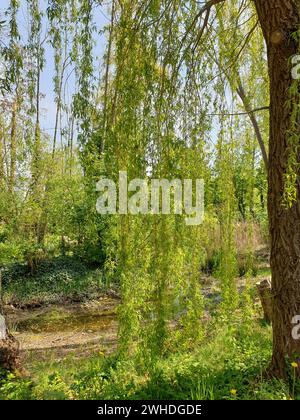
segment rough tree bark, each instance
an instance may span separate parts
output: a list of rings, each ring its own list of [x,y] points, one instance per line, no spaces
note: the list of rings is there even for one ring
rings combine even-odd
[[[282,196],[284,188],[284,174],[288,155],[287,138],[286,134],[290,124],[290,116],[286,104],[288,97],[288,90],[292,82],[290,59],[297,51],[296,42],[291,39],[291,34],[299,29],[300,20],[299,16],[300,0],[254,0],[258,16],[267,47],[269,75],[270,81],[270,128],[268,181],[269,179],[268,207],[271,243],[271,259],[272,281],[273,309],[272,319],[273,323],[273,351],[271,372],[277,376],[286,377],[286,360],[290,358],[299,362],[300,348],[300,340],[292,338],[292,318],[300,313],[300,199],[289,209],[284,208],[282,204]],[[300,377],[300,367],[297,373]]]

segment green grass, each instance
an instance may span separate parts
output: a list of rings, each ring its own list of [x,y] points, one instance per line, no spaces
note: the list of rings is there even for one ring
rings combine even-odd
[[[262,277],[270,277],[271,275],[271,269],[268,267],[263,267],[258,269],[257,276]]]
[[[213,332],[214,338],[189,352],[170,353],[167,357],[160,358],[154,366],[148,367],[134,359],[120,360],[113,356],[107,358],[100,354],[82,360],[74,359],[70,356],[58,363],[53,361],[30,363],[30,379],[18,379],[11,376],[1,382],[0,399],[165,399],[169,400],[180,399],[280,399],[299,398],[299,388],[300,384],[296,384],[294,395],[292,383],[288,384],[278,380],[266,380],[263,375],[271,356],[271,328],[253,321],[249,328],[229,329],[219,329]],[[234,396],[232,390],[237,390]]]

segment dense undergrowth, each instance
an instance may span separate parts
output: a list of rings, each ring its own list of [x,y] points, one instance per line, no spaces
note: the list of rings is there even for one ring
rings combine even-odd
[[[59,257],[41,262],[35,274],[31,275],[26,264],[17,263],[6,265],[2,271],[2,275],[3,297],[4,303],[19,306],[33,306],[69,300],[82,300],[90,298],[96,294],[105,290],[105,283],[101,269],[94,265],[89,265],[74,257]]]
[[[106,291],[108,287],[118,288],[117,284],[110,284],[105,276],[104,271],[101,265],[88,263],[77,257],[72,255],[68,256],[60,256],[46,259],[40,262],[35,273],[31,274],[26,263],[20,262],[16,262],[4,265],[1,271],[2,275],[2,280],[3,300],[5,304],[10,304],[20,307],[42,305],[70,300],[77,301],[93,298],[99,293]],[[218,272],[220,265],[220,253],[216,252],[204,260],[202,268],[202,275],[214,275]],[[266,259],[258,254],[253,262],[252,275],[258,277],[263,275],[268,276],[270,271],[266,264]],[[241,254],[237,264],[237,275],[243,276],[247,270],[247,259]]]

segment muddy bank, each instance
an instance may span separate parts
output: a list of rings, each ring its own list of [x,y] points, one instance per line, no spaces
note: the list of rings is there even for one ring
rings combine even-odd
[[[94,301],[101,300],[104,296],[116,300],[121,300],[120,294],[117,290],[117,288],[113,289],[107,289],[103,288],[103,290],[96,291],[90,292],[79,292],[75,291],[71,293],[41,293],[36,296],[27,296],[18,297],[14,295],[6,295],[4,292],[4,296],[3,300],[6,307],[24,310],[31,310],[39,308],[47,307],[52,305],[65,306],[75,304],[88,303]]]
[[[61,305],[57,304],[39,308],[23,309],[11,307],[6,307],[7,320],[11,331],[19,341],[21,350],[24,357],[29,360],[33,358],[43,360],[53,357],[57,360],[63,358],[71,353],[77,357],[86,356],[99,351],[106,353],[113,351],[115,349],[117,340],[117,308],[120,300],[105,296],[93,301],[86,302],[65,304]]]

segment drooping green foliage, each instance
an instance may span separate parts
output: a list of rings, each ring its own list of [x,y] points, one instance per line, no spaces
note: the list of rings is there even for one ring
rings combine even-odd
[[[264,243],[261,237],[266,223],[266,183],[264,154],[268,128],[266,102],[268,88],[264,75],[266,65],[262,40],[251,5],[247,9],[237,0],[210,8],[198,2],[121,0],[109,2],[105,24],[98,25],[102,3],[89,0],[49,0],[46,9],[38,0],[28,0],[29,39],[20,39],[17,20],[18,2],[12,2],[8,10],[10,43],[3,56],[9,65],[6,80],[10,88],[9,116],[0,118],[0,172],[5,182],[0,183],[1,197],[9,197],[15,215],[11,220],[6,206],[0,203],[0,264],[16,261],[26,263],[31,274],[36,274],[42,261],[60,256],[77,258],[98,268],[108,287],[116,284],[122,300],[119,310],[119,355],[123,360],[128,356],[153,373],[162,358],[179,349],[190,350],[202,344],[214,322],[235,323],[251,319],[253,312],[250,279],[255,273],[255,247]],[[98,215],[96,211],[96,183],[102,176],[113,181],[119,188],[119,171],[127,171],[128,181],[138,178],[150,185],[151,179],[184,180],[204,179],[205,189],[205,216],[202,224],[193,226],[186,223],[187,214],[150,214],[141,208],[139,214]],[[50,135],[41,123],[43,85],[41,79],[46,67],[47,48],[51,48],[53,63],[52,85],[55,107],[54,128]],[[210,280],[207,274],[214,277],[219,305],[213,308],[214,320],[210,319],[207,285]],[[250,92],[255,90],[260,93],[254,101]],[[98,61],[99,42],[102,56]],[[242,287],[239,275],[246,280]],[[66,94],[69,81],[71,94]],[[175,210],[173,198],[170,207]]]

